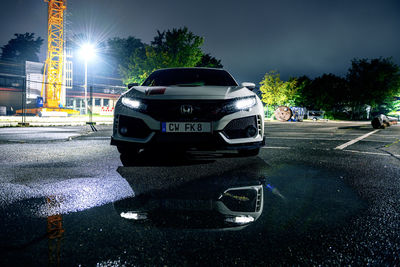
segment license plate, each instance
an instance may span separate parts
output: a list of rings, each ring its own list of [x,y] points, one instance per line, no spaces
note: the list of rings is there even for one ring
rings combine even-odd
[[[207,122],[162,122],[162,132],[166,132],[185,133],[206,133],[211,132],[211,123]]]

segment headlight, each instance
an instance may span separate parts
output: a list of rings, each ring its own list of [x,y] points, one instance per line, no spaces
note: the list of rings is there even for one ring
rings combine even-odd
[[[244,110],[248,110],[252,107],[256,105],[257,101],[255,96],[249,96],[251,97],[246,97],[229,100],[229,102],[218,112],[221,112],[226,115],[229,114]]]
[[[248,97],[250,98],[245,98],[237,100],[235,103],[235,105],[236,109],[241,110],[249,109],[250,108],[256,105],[256,101],[255,97]]]
[[[140,110],[144,110],[146,109],[146,105],[139,100],[137,99],[133,99],[128,97],[124,97],[121,99],[121,103],[126,106],[133,109]]]

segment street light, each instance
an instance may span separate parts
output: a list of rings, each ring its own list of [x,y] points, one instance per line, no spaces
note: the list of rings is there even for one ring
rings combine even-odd
[[[80,51],[81,56],[84,60],[85,68],[85,75],[84,90],[85,96],[84,100],[85,106],[85,114],[89,113],[88,112],[87,107],[88,100],[87,102],[87,69],[88,61],[93,58],[95,57],[95,47],[91,44],[87,43],[83,45],[82,44]]]

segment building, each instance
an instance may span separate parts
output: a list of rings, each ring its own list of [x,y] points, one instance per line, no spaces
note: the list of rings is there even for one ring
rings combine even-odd
[[[26,108],[35,108],[37,104],[37,98],[41,96],[42,87],[45,80],[43,74],[44,63],[28,61],[24,63],[6,62],[0,62],[0,111],[9,115],[15,114],[15,111],[22,108],[23,99],[26,98]],[[93,64],[88,66],[88,87],[87,92],[89,108],[91,102],[90,98],[92,95],[93,101],[93,114],[112,115],[113,109],[118,98],[126,89],[121,79],[116,72],[114,67],[110,67],[110,63],[107,68],[103,68],[101,64]],[[60,106],[74,109],[80,111],[83,115],[85,111],[84,75],[85,71],[82,63],[78,59],[74,59],[71,55],[67,53],[64,69],[64,74],[63,91],[60,103]],[[114,68],[114,72],[109,70]]]
[[[91,107],[91,102],[93,99],[93,114],[112,115],[113,110],[115,106],[116,102],[120,96],[125,90],[127,86],[123,86],[121,79],[109,77],[99,76],[92,76],[92,83],[88,82],[87,97],[88,95],[88,106]],[[79,110],[83,114],[85,111],[85,100],[84,85],[76,85],[66,89],[66,107],[71,108],[75,110]]]
[[[25,75],[24,64],[19,64],[12,62],[0,62],[0,116],[2,115],[11,114],[15,113],[15,110],[22,107],[22,93],[25,87]]]

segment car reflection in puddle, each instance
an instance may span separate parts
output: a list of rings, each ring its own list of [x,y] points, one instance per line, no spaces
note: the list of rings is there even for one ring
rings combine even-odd
[[[263,207],[263,197],[262,182],[264,181],[263,174],[268,165],[259,158],[241,158],[231,153],[201,153],[177,154],[167,156],[161,153],[155,156],[145,155],[141,160],[135,161],[136,168],[128,167],[122,167],[117,170],[131,185],[137,196],[113,203],[121,217],[136,224],[150,226],[195,229],[241,229],[254,222],[260,217]],[[146,166],[150,163],[157,164],[150,171]],[[175,164],[165,169],[165,164]],[[159,174],[154,180],[154,172]],[[150,174],[149,171],[153,172],[153,178]]]
[[[271,234],[286,236],[289,232],[292,236],[297,236],[317,230],[339,227],[345,223],[347,219],[362,211],[366,206],[343,180],[343,174],[307,166],[283,165],[272,168],[265,161],[258,157],[246,158],[229,158],[210,155],[205,154],[191,159],[194,163],[198,157],[202,163],[193,165],[174,167],[155,167],[151,169],[152,176],[148,167],[120,167],[118,171],[128,182],[135,192],[135,197],[122,200],[114,203],[114,207],[121,218],[128,221],[137,226],[194,229],[227,229],[231,228],[242,229],[261,218],[256,227],[266,228],[262,230]],[[202,162],[207,159],[207,163]],[[267,214],[261,216],[263,212]]]
[[[160,190],[116,202],[114,206],[121,217],[134,223],[149,226],[200,229],[242,229],[259,218],[263,209],[263,193],[261,181],[246,182],[242,181],[235,184],[230,181],[226,181],[219,178],[217,187],[214,179],[208,179],[190,183],[171,190]],[[232,184],[227,187],[226,184]]]
[[[62,214],[62,240],[59,254],[61,265],[69,266],[148,265],[155,266],[166,265],[291,265],[301,262],[297,257],[305,258],[321,253],[321,236],[346,226],[352,218],[357,216],[367,207],[342,180],[344,174],[333,170],[283,164],[279,166],[270,166],[259,157],[244,158],[232,157],[222,157],[212,154],[194,156],[193,160],[201,159],[192,165],[170,166],[149,166],[119,167],[118,172],[134,192],[135,196],[84,210]],[[8,219],[8,234],[3,233],[0,237],[4,255],[0,255],[0,263],[4,262],[3,266],[12,265],[32,265],[32,259],[40,266],[46,265],[48,244],[45,240],[23,243],[21,237],[27,241],[44,233],[48,222],[43,218],[37,219],[27,216],[19,215]],[[0,224],[8,214],[0,210]],[[46,205],[44,201],[35,201],[36,205]],[[26,229],[23,236],[18,229]],[[12,209],[13,215],[19,211]]]

